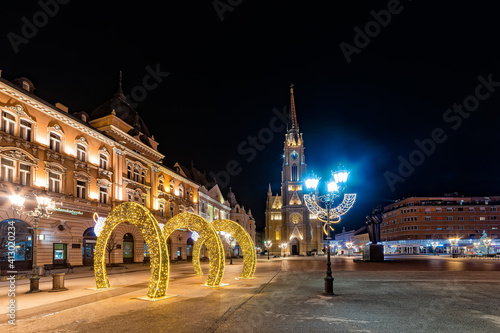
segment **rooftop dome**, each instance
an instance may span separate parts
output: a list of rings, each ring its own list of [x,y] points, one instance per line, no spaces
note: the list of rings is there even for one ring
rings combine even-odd
[[[121,88],[121,83],[118,91],[111,100],[108,101],[99,106],[91,112],[90,117],[92,120],[104,117],[110,115],[114,111],[116,116],[134,128],[127,133],[132,136],[136,136],[142,133],[140,137],[141,142],[145,143],[146,145],[151,146],[149,139],[151,136],[149,131],[145,123],[139,115],[138,112],[133,109],[127,101],[125,96]]]

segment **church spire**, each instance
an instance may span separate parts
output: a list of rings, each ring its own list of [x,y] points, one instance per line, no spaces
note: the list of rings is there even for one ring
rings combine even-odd
[[[119,74],[119,86],[117,94],[114,95],[119,97],[123,99],[124,100],[126,99],[123,92],[122,87],[122,72],[120,69]]]
[[[297,117],[296,114],[294,98],[293,89],[294,85],[292,83],[290,86],[291,98],[290,115],[291,129],[298,129]]]

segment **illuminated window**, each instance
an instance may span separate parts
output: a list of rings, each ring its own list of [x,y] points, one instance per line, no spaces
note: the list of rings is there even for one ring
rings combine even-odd
[[[164,191],[164,181],[163,179],[159,179],[158,190],[160,191]]]
[[[83,162],[86,162],[87,153],[86,148],[85,146],[81,144],[77,144],[77,159]]]
[[[107,170],[108,168],[108,157],[104,154],[99,154],[99,167],[104,170]]]
[[[24,90],[29,91],[30,91],[30,87],[28,82],[24,81],[22,81],[22,86]]]
[[[164,217],[165,211],[165,205],[164,203],[160,203],[159,206],[159,213],[161,217]]]
[[[85,181],[77,181],[77,187],[76,196],[79,198],[85,199],[86,197],[86,185],[87,185]]]
[[[30,186],[31,184],[31,168],[29,165],[21,164],[20,165],[20,184],[23,185]]]
[[[278,230],[276,230],[276,240],[280,240],[280,231]]]
[[[5,112],[2,112],[2,130],[7,133],[13,135],[14,135],[15,127],[15,117],[9,113]]]
[[[1,176],[1,180],[4,181],[13,182],[14,180],[14,172],[15,170],[13,161],[2,158],[1,161],[1,169],[2,173]]]
[[[100,203],[104,203],[104,204],[108,203],[108,189],[104,187],[100,187],[99,189],[100,193],[99,200]]]
[[[50,133],[50,139],[49,148],[54,151],[56,152],[60,152],[61,150],[61,138],[58,134],[52,133]]]
[[[179,187],[178,194],[179,192],[179,197],[182,198],[184,197],[184,189],[182,185],[182,183]]]
[[[49,191],[55,192],[56,193],[60,193],[61,189],[61,175],[51,172],[49,172]]]
[[[32,124],[29,122],[25,120],[21,120],[20,125],[20,134],[21,138],[27,141],[32,141]]]

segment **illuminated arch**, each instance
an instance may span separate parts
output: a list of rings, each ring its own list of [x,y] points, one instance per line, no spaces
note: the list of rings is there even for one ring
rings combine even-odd
[[[243,259],[243,267],[242,278],[253,278],[256,267],[256,250],[252,238],[241,225],[231,220],[224,219],[220,219],[214,221],[211,223],[217,232],[221,232],[221,231],[229,233],[234,237],[242,249]],[[200,265],[200,256],[201,248],[205,240],[204,238],[200,236],[193,246],[193,265],[197,275],[202,275],[202,271]]]
[[[112,232],[118,224],[125,222],[133,224],[139,228],[150,251],[151,275],[149,287],[147,295],[150,299],[155,299],[166,296],[166,291],[168,287],[169,271],[169,260],[167,248],[167,244],[158,223],[152,214],[143,206],[139,204],[131,202],[127,202],[119,205],[113,209],[107,217],[101,232],[97,239],[94,257],[94,270],[97,289],[109,288],[110,286],[106,272],[105,261],[106,244]]]
[[[164,239],[168,239],[172,232],[180,228],[189,228],[189,229],[197,232],[206,242],[207,247],[210,260],[209,267],[209,275],[205,285],[211,287],[217,287],[221,286],[222,276],[223,278],[225,264],[224,259],[224,251],[222,242],[212,224],[200,216],[190,213],[182,213],[173,217],[167,222],[163,228]],[[197,275],[203,275],[197,272]]]

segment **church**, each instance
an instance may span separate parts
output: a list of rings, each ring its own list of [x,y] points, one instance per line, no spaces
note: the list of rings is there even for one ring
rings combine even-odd
[[[322,223],[314,215],[310,215],[303,198],[303,182],[307,174],[307,167],[304,152],[305,148],[302,134],[299,130],[295,106],[293,85],[291,85],[290,117],[287,132],[285,136],[283,156],[281,188],[280,193],[273,195],[271,183],[267,195],[265,216],[266,220],[265,241],[272,241],[272,246],[269,250],[271,255],[304,255],[309,251],[320,251],[323,247],[323,238]]]

